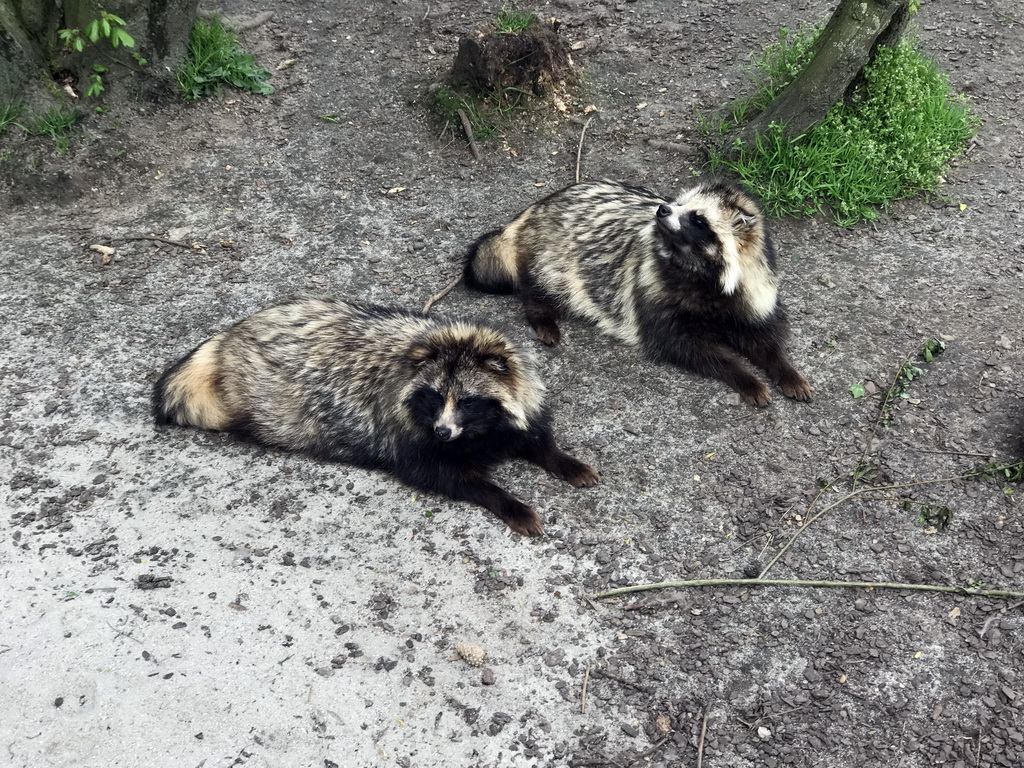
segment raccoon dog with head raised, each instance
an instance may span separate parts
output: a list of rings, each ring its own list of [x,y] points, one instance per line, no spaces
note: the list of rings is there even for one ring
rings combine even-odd
[[[233,432],[265,445],[303,451],[320,458],[388,471],[410,486],[484,506],[520,534],[536,536],[544,531],[535,511],[489,480],[489,470],[505,459],[522,458],[533,462],[575,486],[592,485],[600,478],[596,470],[556,448],[542,386],[529,356],[492,328],[389,308],[322,299],[302,299],[267,308],[206,341],[166,371],[155,386],[152,409],[158,424],[176,424]]]
[[[559,343],[558,319],[569,314],[593,320],[602,331],[632,345],[641,345],[653,360],[673,363],[697,374],[720,379],[738,391],[743,401],[764,407],[771,400],[769,390],[744,364],[743,357],[764,370],[785,395],[803,401],[811,398],[810,384],[792,367],[785,348],[789,320],[777,299],[776,253],[759,204],[739,186],[709,179],[668,202],[648,190],[609,181],[576,183],[532,205],[505,227],[483,235],[470,249],[463,276],[469,287],[491,293],[521,293],[529,322],[545,345]]]

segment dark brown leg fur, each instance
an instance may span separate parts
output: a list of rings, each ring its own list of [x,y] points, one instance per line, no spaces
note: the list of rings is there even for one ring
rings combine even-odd
[[[785,396],[801,401],[808,401],[812,399],[811,387],[804,377],[794,368],[781,344],[771,339],[755,338],[744,344],[741,351],[750,361],[764,370],[771,381],[777,384]]]
[[[481,474],[473,471],[461,471],[447,466],[446,471],[436,472],[429,477],[414,470],[423,467],[415,467],[413,472],[396,471],[399,477],[410,485],[445,495],[453,499],[464,501],[484,507],[494,514],[517,533],[528,536],[540,536],[543,532],[543,525],[539,516],[535,511]]]
[[[685,333],[671,338],[666,336],[659,339],[646,339],[645,343],[649,353],[654,359],[669,362],[700,375],[721,380],[740,394],[742,402],[763,407],[770,403],[771,395],[766,385],[748,371],[741,356],[724,344],[703,339],[695,339]]]
[[[527,296],[524,303],[528,322],[535,332],[539,340],[548,346],[557,345],[560,341],[560,330],[557,324],[558,314],[550,305],[536,300]]]
[[[575,487],[589,486],[597,484],[600,478],[600,473],[593,467],[560,450],[556,445],[550,433],[544,433],[526,445],[520,452],[521,458],[532,462]]]

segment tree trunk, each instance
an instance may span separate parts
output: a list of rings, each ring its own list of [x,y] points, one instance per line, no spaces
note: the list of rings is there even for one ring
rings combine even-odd
[[[0,99],[19,100],[27,89],[63,69],[69,69],[83,82],[92,62],[110,64],[110,57],[125,64],[124,73],[142,69],[140,77],[146,90],[156,83],[169,80],[185,61],[189,35],[197,14],[198,0],[109,0],[103,4],[103,9],[125,20],[125,31],[136,41],[134,50],[148,61],[146,68],[140,68],[123,48],[115,50],[103,39],[78,54],[65,51],[57,34],[59,29],[79,29],[83,34],[88,23],[99,16],[96,3],[84,0],[0,0]],[[112,77],[123,73],[111,71]]]
[[[773,123],[781,125],[789,136],[798,137],[823,119],[833,105],[848,98],[852,91],[863,79],[863,69],[873,58],[878,45],[893,46],[898,42],[909,18],[908,0],[842,0],[815,43],[808,65],[764,110],[728,137],[730,145],[737,137],[749,145],[757,134],[764,133]]]

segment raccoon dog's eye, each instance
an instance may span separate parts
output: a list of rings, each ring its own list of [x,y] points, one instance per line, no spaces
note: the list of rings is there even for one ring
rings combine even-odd
[[[705,217],[694,211],[690,213],[690,223],[694,226],[703,229],[709,229],[709,225]]]
[[[459,399],[457,403],[457,407],[467,421],[482,421],[499,413],[501,409],[501,405],[499,401],[493,398],[479,395],[468,395]]]

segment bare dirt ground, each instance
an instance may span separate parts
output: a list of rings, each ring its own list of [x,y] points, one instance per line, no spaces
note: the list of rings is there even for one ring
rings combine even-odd
[[[215,331],[279,298],[308,291],[418,307],[453,275],[466,244],[548,191],[573,181],[582,115],[538,113],[474,161],[460,133],[445,132],[427,108],[429,90],[451,65],[458,39],[501,7],[464,2],[229,2],[226,14],[275,13],[243,39],[270,69],[291,58],[268,98],[233,93],[197,104],[146,103],[117,88],[68,157],[14,130],[0,137],[0,291],[5,311],[0,359],[0,526],[0,764],[15,766],[636,766],[1024,766],[1024,615],[1020,601],[875,589],[710,588],[651,592],[597,602],[589,597],[607,587],[684,578],[755,575],[796,532],[823,480],[847,476],[863,453],[884,391],[905,359],[929,336],[946,339],[947,353],[928,365],[870,448],[878,483],[914,483],[1021,457],[1024,136],[1024,6],[1015,0],[923,3],[918,36],[984,122],[967,155],[949,174],[941,199],[903,201],[873,225],[842,231],[824,218],[776,221],[785,300],[794,318],[793,359],[816,390],[811,405],[779,399],[763,411],[735,404],[723,385],[654,365],[581,323],[566,322],[562,347],[539,351],[563,445],[603,471],[601,486],[577,491],[523,464],[503,467],[500,481],[540,510],[547,536],[526,541],[477,508],[415,493],[381,475],[243,445],[219,435],[151,426],[148,392],[162,368]],[[585,78],[580,103],[598,107],[582,155],[583,177],[622,179],[672,195],[699,171],[695,110],[711,111],[742,90],[745,60],[781,28],[822,21],[831,2],[560,2],[536,10],[561,19]],[[974,480],[907,488],[899,495],[952,508],[950,530],[934,533],[898,503],[858,499],[837,507],[802,534],[770,572],[773,577],[875,580],[1024,589],[1024,524],[1018,488]],[[434,311],[486,318],[531,343],[516,302],[457,290]],[[452,651],[458,641],[484,648],[484,667],[470,667]],[[115,245],[109,264],[88,245]],[[847,388],[863,381],[870,396],[853,398]],[[201,248],[134,238],[155,235]]]

